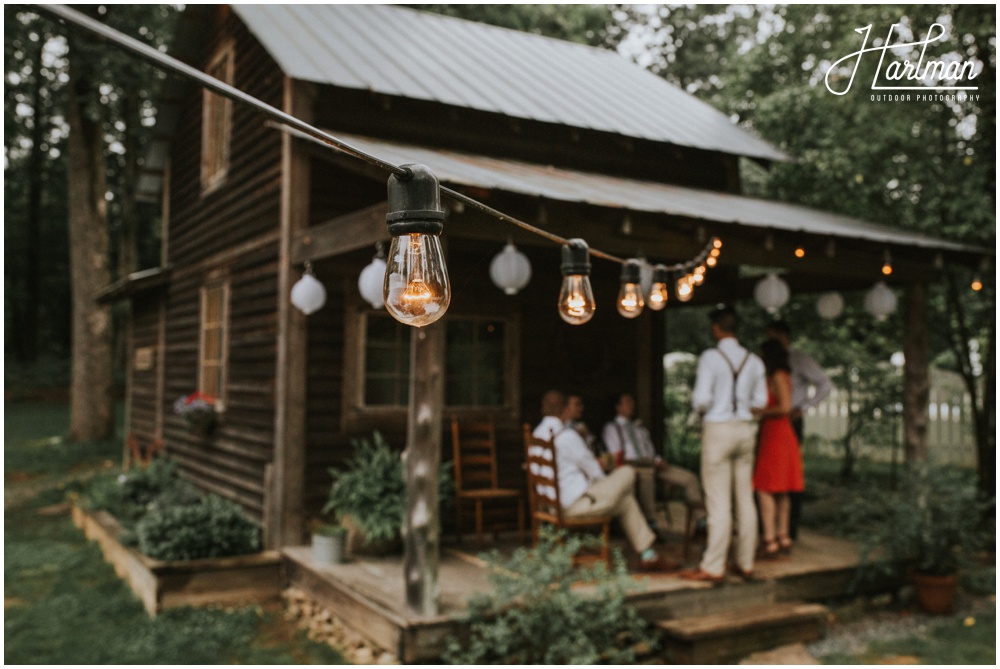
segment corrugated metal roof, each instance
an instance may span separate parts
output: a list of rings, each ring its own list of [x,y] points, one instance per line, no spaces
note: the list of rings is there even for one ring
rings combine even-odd
[[[492,112],[518,118],[614,133],[625,136],[769,160],[788,160],[782,152],[734,124],[719,111],[612,51],[405,8],[385,5],[258,5],[233,5],[233,9],[288,75],[297,79]]]
[[[362,150],[394,164],[420,163],[430,168],[442,183],[492,189],[536,197],[644,212],[662,213],[718,223],[733,224],[841,238],[859,239],[890,244],[938,250],[982,254],[988,250],[938,239],[930,236],[891,228],[848,217],[796,205],[731,194],[603,175],[522,162],[407,145],[342,133],[333,132],[337,137]]]

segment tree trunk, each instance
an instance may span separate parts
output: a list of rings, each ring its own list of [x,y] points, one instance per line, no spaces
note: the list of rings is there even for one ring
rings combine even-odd
[[[916,282],[907,287],[903,350],[905,356],[903,399],[903,441],[905,458],[908,463],[927,460],[928,448],[927,442],[929,389],[929,356],[928,289],[926,283]]]
[[[110,308],[94,302],[95,293],[110,283],[106,202],[106,183],[102,123],[87,116],[87,103],[94,95],[93,88],[74,63],[80,56],[71,52],[68,113],[69,135],[67,140],[70,261],[73,331],[72,350],[72,377],[70,393],[70,440],[104,439],[113,435],[111,329]],[[101,109],[95,99],[93,109]]]
[[[980,491],[991,498],[996,495],[996,358],[995,354],[996,342],[996,319],[991,319],[989,329],[989,338],[987,346],[987,354],[984,359],[985,381],[983,388],[983,396],[982,411],[978,411],[976,407],[972,407],[975,418],[978,474]]]

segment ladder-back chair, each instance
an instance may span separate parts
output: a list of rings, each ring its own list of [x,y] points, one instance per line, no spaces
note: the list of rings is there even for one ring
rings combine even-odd
[[[592,529],[600,532],[602,541],[599,555],[578,555],[573,559],[577,562],[593,562],[602,560],[611,567],[609,550],[611,516],[569,517],[565,515],[560,499],[558,480],[558,465],[555,451],[554,440],[545,440],[534,436],[529,425],[525,424],[523,428],[526,454],[526,471],[528,483],[530,512],[533,544],[537,544],[540,525],[545,522],[558,528],[573,531]]]
[[[517,507],[519,541],[524,542],[525,513],[523,492],[515,489],[498,487],[495,432],[494,420],[460,422],[453,414],[451,421],[456,491],[456,536],[460,543],[462,536],[462,516],[464,503],[470,502],[474,503],[476,536],[479,545],[483,544],[484,516],[484,504],[504,500],[515,502]],[[506,524],[493,522],[492,526],[495,538],[497,529],[506,529]]]

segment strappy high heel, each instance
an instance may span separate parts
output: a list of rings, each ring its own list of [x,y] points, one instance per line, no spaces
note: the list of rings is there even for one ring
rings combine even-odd
[[[779,558],[781,554],[781,545],[777,539],[765,539],[763,544],[760,548],[759,553],[759,559],[764,560],[773,560]]]
[[[790,554],[794,544],[793,540],[789,536],[785,534],[778,534],[776,541],[779,546],[781,551],[786,554]]]

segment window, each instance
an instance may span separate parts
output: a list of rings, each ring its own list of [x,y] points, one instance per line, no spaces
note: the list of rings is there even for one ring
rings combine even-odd
[[[229,294],[228,281],[216,281],[202,288],[201,297],[201,322],[198,390],[217,399],[221,402],[224,398],[226,374],[226,363],[228,351],[227,330]]]
[[[509,386],[507,378],[508,341],[510,330],[505,320],[458,316],[449,318],[446,325],[445,405],[449,407],[501,407],[507,405]],[[406,407],[408,403],[410,348],[410,328],[399,323],[387,314],[372,312],[364,315],[365,327],[362,402],[365,407]]]
[[[203,191],[210,191],[223,183],[229,169],[232,116],[232,101],[204,89],[203,96],[202,149],[201,164],[201,183]],[[207,74],[228,84],[232,84],[234,79],[234,61],[233,44],[229,43],[221,49],[212,60],[206,70]]]
[[[446,345],[445,404],[452,407],[461,406],[488,407],[505,405],[506,333],[505,321],[497,319],[459,318],[447,322]]]
[[[387,314],[372,314],[367,315],[364,357],[364,386],[363,403],[367,406],[408,406],[410,335],[409,328],[400,323]]]

